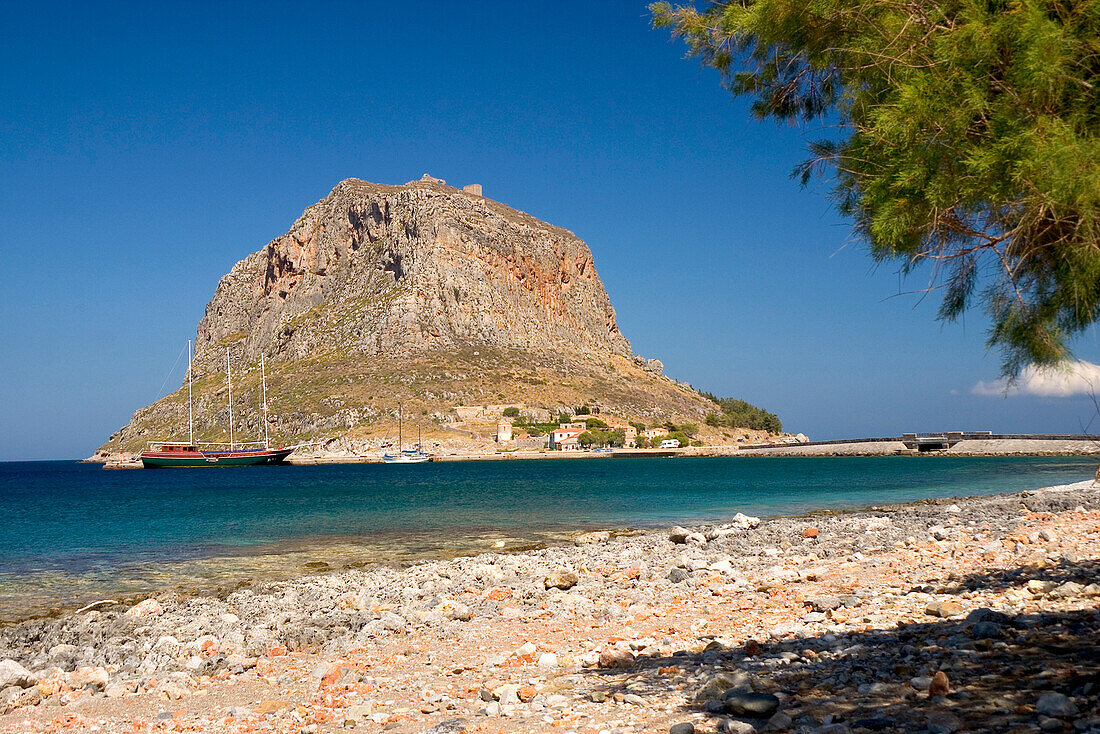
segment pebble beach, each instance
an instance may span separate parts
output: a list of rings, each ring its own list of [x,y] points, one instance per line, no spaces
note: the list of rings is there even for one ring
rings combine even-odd
[[[324,574],[240,590],[221,598],[161,594],[132,605],[105,604],[59,618],[34,619],[0,628],[0,732],[198,732],[571,732],[595,734],[785,731],[812,732],[1100,731],[1100,492],[1085,482],[1018,493],[765,518],[736,515],[723,524],[649,531],[578,532],[570,545]]]

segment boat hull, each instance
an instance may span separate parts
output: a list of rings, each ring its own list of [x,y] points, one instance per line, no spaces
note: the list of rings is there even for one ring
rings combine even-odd
[[[290,448],[254,450],[191,452],[163,452],[149,451],[141,453],[140,458],[144,468],[249,466],[281,464],[295,450]]]
[[[424,454],[402,454],[397,456],[386,454],[382,459],[384,463],[395,464],[401,464],[422,463],[430,460],[430,455]]]

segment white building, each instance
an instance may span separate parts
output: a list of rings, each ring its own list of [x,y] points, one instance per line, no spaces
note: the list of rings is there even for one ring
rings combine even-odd
[[[586,431],[580,428],[560,428],[553,431],[551,435],[550,446],[551,450],[557,450],[578,449],[579,445],[577,438]]]

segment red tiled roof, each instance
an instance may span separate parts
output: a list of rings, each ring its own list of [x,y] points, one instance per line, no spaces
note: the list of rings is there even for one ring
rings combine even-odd
[[[569,429],[559,429],[554,431],[555,435],[560,435],[564,434],[563,440],[576,437],[584,433],[586,429],[571,428]]]

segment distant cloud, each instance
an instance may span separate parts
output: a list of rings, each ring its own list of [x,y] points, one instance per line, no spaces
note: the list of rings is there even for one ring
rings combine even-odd
[[[1049,397],[1066,397],[1100,392],[1100,365],[1082,360],[1051,368],[1028,367],[1024,369],[1015,384],[1010,385],[1003,379],[991,381],[979,381],[971,390],[972,394],[984,396],[1027,395]]]

